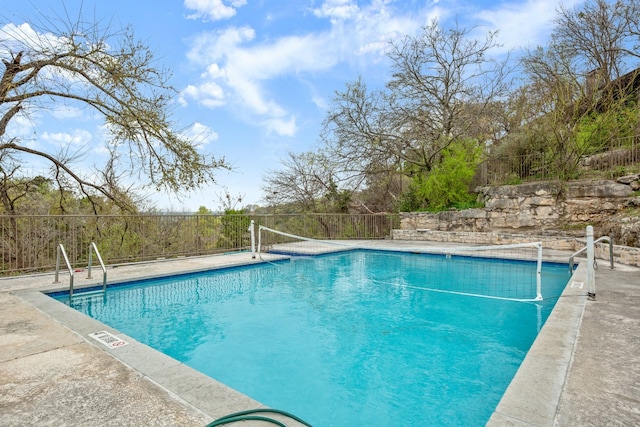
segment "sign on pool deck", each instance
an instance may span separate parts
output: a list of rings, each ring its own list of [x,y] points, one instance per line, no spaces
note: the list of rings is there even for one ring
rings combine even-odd
[[[110,348],[118,348],[124,346],[129,343],[112,334],[106,331],[98,331],[100,332],[90,333],[89,336],[100,342],[106,346]]]

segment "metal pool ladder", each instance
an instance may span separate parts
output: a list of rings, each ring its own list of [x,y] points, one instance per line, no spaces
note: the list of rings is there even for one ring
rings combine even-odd
[[[614,269],[613,241],[609,236],[603,236],[593,241],[594,245],[603,241],[608,242],[609,244],[610,269]],[[585,245],[584,247],[572,254],[569,259],[569,264],[570,272],[573,272],[574,268],[574,258],[588,249]],[[594,268],[597,269],[597,264],[594,259]]]
[[[57,246],[56,266],[54,283],[59,283],[59,276],[61,255],[65,262],[70,277],[69,288],[69,298],[72,298],[74,289],[74,272],[62,243]],[[89,249],[88,274],[86,279],[91,279],[93,251],[94,253],[94,250],[103,272],[102,293],[106,292],[107,274],[106,268],[95,243],[91,242]]]

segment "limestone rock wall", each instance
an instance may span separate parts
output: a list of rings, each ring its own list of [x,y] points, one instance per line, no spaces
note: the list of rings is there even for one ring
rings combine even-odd
[[[564,183],[546,182],[538,182],[512,186],[490,187],[481,187],[476,190],[486,206],[482,209],[454,210],[434,214],[422,212],[401,214],[401,230],[424,230],[441,231],[519,233],[540,235],[567,236],[584,237],[584,227],[589,224],[594,226],[597,235],[608,235],[614,238],[615,242],[630,246],[640,247],[640,193],[640,174],[623,176],[615,180],[587,180]]]

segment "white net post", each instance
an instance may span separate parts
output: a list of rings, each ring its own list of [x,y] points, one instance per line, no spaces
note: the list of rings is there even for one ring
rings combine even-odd
[[[542,243],[538,241],[536,245],[537,247],[537,256],[536,279],[536,300],[543,300],[542,293],[542,289],[541,283],[542,279],[541,274],[542,276]]]
[[[250,225],[248,231],[250,232],[251,240],[251,245],[252,259],[255,259],[256,257],[255,235],[255,224],[254,220],[251,220]]]
[[[594,235],[593,226],[587,226],[586,231],[586,235],[587,243],[586,241],[587,251],[587,273],[586,277],[587,285],[587,295],[590,300],[595,300],[596,295],[595,284],[595,270],[594,266],[595,262],[594,239]]]

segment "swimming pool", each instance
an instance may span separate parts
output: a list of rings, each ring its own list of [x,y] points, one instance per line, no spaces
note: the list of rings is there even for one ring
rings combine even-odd
[[[553,306],[555,299],[530,303],[496,300],[431,292],[402,285],[420,279],[421,272],[407,268],[418,255],[365,251],[357,251],[278,263],[179,276],[169,279],[138,282],[109,289],[105,297],[78,297],[71,306],[207,374],[268,405],[293,412],[315,425],[484,425],[488,419]],[[543,279],[546,295],[559,295],[568,280],[567,265],[544,264]]]

